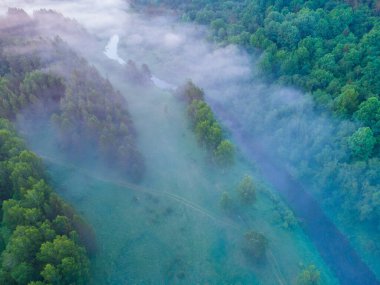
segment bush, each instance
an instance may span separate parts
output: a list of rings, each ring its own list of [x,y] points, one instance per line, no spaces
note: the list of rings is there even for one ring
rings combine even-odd
[[[217,122],[211,109],[204,100],[204,91],[190,81],[178,90],[180,98],[183,98],[188,104],[188,115],[193,129],[199,143],[206,148],[213,157],[213,160],[218,166],[225,167],[233,164],[235,152],[232,144],[230,141],[223,139],[223,133],[220,124]]]
[[[297,285],[316,285],[320,284],[320,273],[314,265],[310,265],[310,266],[303,270],[298,277],[297,281]]]
[[[245,205],[252,205],[256,200],[256,191],[255,186],[253,182],[253,180],[251,176],[246,175],[241,181],[237,188],[237,191],[239,195],[241,203]]]
[[[256,262],[264,259],[265,257],[268,244],[268,241],[266,237],[262,234],[256,232],[252,230],[252,231],[247,232],[244,237],[244,240],[243,251],[248,258]]]

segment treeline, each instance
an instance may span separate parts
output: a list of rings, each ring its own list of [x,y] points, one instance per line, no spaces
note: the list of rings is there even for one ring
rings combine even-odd
[[[80,58],[58,37],[53,40],[41,38],[29,38],[35,24],[22,10],[14,9],[6,19],[11,19],[6,29],[0,31],[0,90],[1,94],[0,107],[0,116],[13,120],[20,113],[32,120],[43,118],[52,120],[59,132],[60,143],[63,148],[75,155],[84,152],[90,145],[93,149],[101,154],[102,159],[135,181],[142,179],[145,168],[143,159],[136,146],[136,133],[123,96],[113,88],[109,81],[102,78],[95,68],[91,67],[84,59]],[[12,52],[17,46],[27,51],[22,53]],[[28,34],[24,34],[20,27],[25,25],[26,20]],[[33,45],[28,47],[28,42],[33,40]],[[20,18],[24,19],[23,23],[16,21]]]
[[[188,115],[190,119],[192,128],[194,131],[197,138],[198,142],[208,150],[216,164],[223,167],[231,165],[234,163],[235,150],[233,144],[228,140],[224,138],[222,128],[215,118],[211,109],[204,100],[204,91],[190,81],[177,90],[178,95],[186,101],[188,105]]]
[[[89,276],[89,261],[86,253],[95,251],[95,241],[92,231],[75,213],[73,209],[64,202],[52,191],[45,178],[42,161],[33,153],[27,150],[22,141],[16,134],[9,121],[0,118],[0,196],[1,208],[0,239],[0,284],[25,284],[32,285],[55,284],[88,284]]]

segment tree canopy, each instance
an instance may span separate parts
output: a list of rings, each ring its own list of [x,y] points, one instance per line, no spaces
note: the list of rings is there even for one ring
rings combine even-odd
[[[232,165],[234,162],[235,150],[233,145],[229,140],[225,139],[221,126],[215,118],[211,109],[204,100],[204,91],[195,85],[193,82],[189,81],[185,85],[180,87],[177,91],[178,96],[187,102],[188,106],[188,116],[197,139],[199,143],[207,149],[212,157],[214,162],[221,167],[226,167]]]
[[[0,284],[33,284],[38,281],[42,284],[88,284],[89,272],[89,260],[87,254],[95,249],[90,239],[94,239],[91,229],[83,223],[79,225],[75,220],[80,220],[72,208],[57,196],[46,182],[42,161],[33,153],[27,150],[22,140],[18,138],[10,122],[4,119],[0,119],[0,146],[1,160],[0,164],[1,182],[1,203],[0,244]],[[86,239],[89,243],[83,243]],[[83,236],[78,235],[79,231]]]

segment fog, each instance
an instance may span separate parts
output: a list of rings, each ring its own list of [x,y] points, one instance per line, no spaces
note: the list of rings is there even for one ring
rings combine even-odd
[[[13,0],[0,3],[0,10],[4,15],[8,7],[20,7],[30,14],[39,9],[52,9],[77,22],[86,29],[79,32],[76,25],[66,26],[58,19],[46,18],[51,22],[41,21],[39,27],[42,34],[53,38],[58,35],[100,71],[126,99],[138,134],[138,146],[147,163],[147,173],[140,185],[131,184],[97,161],[70,161],[54,140],[54,130],[42,125],[40,133],[30,132],[36,129],[22,119],[19,124],[31,147],[46,160],[51,175],[61,194],[75,206],[94,227],[100,244],[100,250],[94,262],[94,284],[143,284],[158,280],[156,284],[238,283],[247,284],[293,284],[303,264],[317,264],[322,273],[322,280],[331,285],[337,281],[328,266],[333,267],[334,258],[323,254],[323,249],[318,247],[319,236],[308,237],[298,225],[294,231],[285,230],[273,221],[276,213],[268,193],[286,195],[287,188],[296,186],[318,198],[324,185],[313,177],[322,176],[321,169],[334,157],[336,162],[345,157],[346,139],[355,129],[355,124],[336,119],[316,108],[311,97],[294,88],[265,83],[257,78],[256,65],[258,58],[253,58],[234,45],[220,46],[207,40],[208,31],[203,27],[181,22],[170,12],[163,15],[145,15],[134,11],[126,1],[117,0],[45,1],[23,1]],[[204,153],[198,146],[185,117],[186,109],[173,95],[171,91],[189,79],[205,90],[207,101],[238,149],[238,161],[232,169],[226,172],[213,169],[207,162]],[[225,217],[218,206],[221,193],[232,190],[245,173],[253,175],[262,189],[258,205],[237,217]],[[258,229],[270,238],[271,248],[267,266],[256,267],[246,262],[238,246],[243,232],[252,227]],[[152,74],[151,80],[154,86],[141,86],[127,82],[124,77],[125,67],[130,59],[138,65],[147,64]],[[303,203],[302,194],[294,205],[295,210]],[[276,167],[264,167],[269,160]],[[279,177],[284,178],[280,183],[272,182]],[[262,150],[265,155],[256,154]]]
[[[104,1],[100,0],[66,1],[32,0],[28,1],[10,0],[3,0],[0,5],[2,14],[5,14],[8,7],[21,7],[30,14],[39,9],[51,9],[60,12],[69,17],[78,21],[87,29],[95,33],[105,33],[102,35],[109,35],[109,33],[116,33],[122,31],[127,24],[128,19],[124,17],[125,13],[124,10],[128,9],[128,5],[126,1],[118,0],[106,0]]]

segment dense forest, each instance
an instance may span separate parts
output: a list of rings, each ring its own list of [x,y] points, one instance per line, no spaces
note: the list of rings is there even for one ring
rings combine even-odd
[[[363,126],[371,129],[370,135],[378,139],[379,109],[380,78],[377,71],[380,66],[379,51],[380,21],[377,15],[380,9],[376,1],[352,1],[347,3],[335,1],[190,1],[133,1],[140,4],[161,3],[184,12],[183,19],[210,26],[213,39],[224,44],[238,44],[253,53],[260,51],[264,52],[259,64],[268,80],[275,78],[281,83],[298,86],[312,93],[320,108],[332,110],[339,116],[351,118],[362,122]],[[367,148],[360,151],[353,146],[353,158],[362,158],[376,156],[375,145],[370,144]]]
[[[334,207],[338,217],[365,227],[369,236],[364,245],[366,251],[376,254],[380,248],[378,243],[380,206],[379,191],[380,135],[379,131],[380,117],[380,74],[380,22],[378,1],[201,1],[133,1],[138,8],[142,3],[147,13],[159,13],[158,7],[168,7],[176,10],[184,21],[193,21],[209,27],[211,39],[223,45],[232,44],[238,45],[254,56],[259,56],[259,62],[261,77],[268,82],[275,80],[281,85],[296,86],[311,95],[315,103],[312,111],[334,117],[334,126],[326,125],[326,129],[331,129],[331,136],[325,140],[318,138],[313,141],[308,137],[313,135],[302,132],[305,128],[299,127],[285,138],[283,130],[264,125],[260,127],[254,126],[257,130],[256,136],[267,134],[270,130],[274,141],[283,141],[283,147],[276,150],[277,157],[285,159],[291,173],[303,180],[307,187],[316,192],[325,204]],[[272,106],[273,113],[262,114],[261,120],[253,122],[260,125],[264,118],[278,117],[279,121],[286,120],[286,114],[292,111],[284,109],[279,103]]]
[[[11,123],[4,119],[0,119],[0,141],[1,161],[0,165],[1,201],[0,249],[1,255],[0,284],[87,284],[89,277],[89,260],[87,254],[94,253],[96,248],[94,236],[91,229],[84,223],[74,210],[55,194],[47,182],[42,161],[33,153],[27,150],[23,142],[17,135]]]
[[[45,17],[48,12],[36,13],[36,19],[29,17],[24,11],[16,9],[10,9],[7,18],[2,20],[6,28],[1,30],[1,45],[2,77],[0,83],[4,98],[0,103],[1,116],[10,119],[15,119],[17,115],[21,114],[30,120],[35,119],[37,113],[40,117],[50,117],[56,127],[59,134],[59,140],[63,149],[68,149],[74,156],[86,150],[89,142],[96,142],[96,147],[102,155],[103,159],[113,164],[116,169],[122,169],[126,175],[135,180],[141,179],[144,172],[144,164],[143,159],[135,144],[136,133],[124,100],[121,94],[114,90],[110,83],[101,77],[94,67],[89,66],[85,60],[78,57],[58,36],[52,40],[38,38],[37,22],[41,14]],[[131,63],[126,71],[126,75],[131,77],[133,73],[139,74],[139,70]],[[16,44],[27,51],[20,54],[11,50]],[[34,41],[33,46],[28,47],[29,41]],[[23,29],[20,31],[20,22]],[[50,12],[55,16],[56,12]]]
[[[90,226],[65,202],[53,191],[42,160],[29,150],[17,133],[15,128],[21,116],[28,121],[37,123],[41,120],[46,120],[57,129],[57,135],[61,150],[74,157],[82,154],[90,142],[99,152],[103,160],[115,169],[119,169],[132,180],[140,180],[144,172],[144,161],[135,144],[136,132],[122,96],[83,59],[78,57],[60,38],[51,39],[41,37],[36,24],[42,19],[29,17],[25,12],[19,9],[9,9],[7,16],[0,19],[0,192],[1,205],[0,242],[0,284],[27,284],[31,285],[48,284],[88,284],[90,276],[90,264],[89,257],[96,252],[95,236]],[[36,16],[46,16],[49,12],[43,11]],[[130,67],[125,74],[132,74]]]

